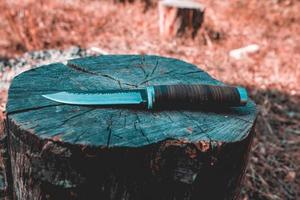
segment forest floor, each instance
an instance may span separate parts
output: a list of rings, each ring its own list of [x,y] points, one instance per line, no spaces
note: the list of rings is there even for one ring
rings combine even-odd
[[[0,5],[0,37],[0,81],[9,83],[15,74],[19,73],[28,68],[18,69],[12,65],[14,58],[22,57],[23,53],[46,49],[65,49],[74,45],[98,53],[121,54],[156,54],[178,58],[195,64],[203,69],[216,78],[230,84],[242,85],[248,88],[259,109],[255,137],[249,164],[242,189],[240,200],[255,199],[300,199],[300,193],[300,22],[300,1],[294,0],[250,0],[246,1],[236,0],[225,1],[221,0],[200,0],[206,6],[204,23],[194,40],[186,35],[179,38],[164,38],[159,36],[157,0],[153,0],[154,4],[146,9],[144,4],[139,2],[123,4],[102,0],[90,0],[42,1],[24,0],[9,1],[1,0]],[[231,50],[254,44],[260,47],[258,51],[237,60],[230,55]],[[0,110],[4,111],[7,94],[7,85],[3,84],[0,90]],[[0,115],[0,121],[4,117]]]

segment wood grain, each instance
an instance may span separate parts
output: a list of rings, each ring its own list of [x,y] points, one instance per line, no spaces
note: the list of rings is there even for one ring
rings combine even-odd
[[[243,174],[251,141],[256,113],[255,105],[251,100],[246,107],[221,109],[148,111],[139,109],[78,106],[60,104],[44,98],[40,95],[61,91],[80,92],[95,91],[103,89],[132,89],[143,88],[150,85],[189,84],[210,84],[221,85],[224,84],[210,77],[207,73],[193,65],[176,59],[154,56],[132,55],[108,55],[70,60],[67,65],[56,63],[30,70],[15,77],[9,90],[7,109],[7,126],[8,150],[10,157],[7,162],[11,163],[11,179],[7,181],[13,186],[14,199],[186,199],[194,199],[208,195],[214,199],[231,199],[237,194],[236,189]]]

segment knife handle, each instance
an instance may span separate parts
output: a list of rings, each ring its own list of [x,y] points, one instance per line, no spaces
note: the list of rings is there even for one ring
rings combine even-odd
[[[248,98],[246,89],[241,87],[221,86],[209,85],[204,85],[200,84],[196,85],[162,85],[147,87],[148,109],[159,109],[173,107],[190,107],[217,106],[242,106],[246,105]]]

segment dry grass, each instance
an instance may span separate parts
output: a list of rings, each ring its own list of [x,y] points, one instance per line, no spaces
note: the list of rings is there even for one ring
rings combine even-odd
[[[245,184],[242,191],[242,200],[251,199],[272,199],[277,200],[286,199],[298,199],[300,194],[300,181],[299,177],[300,169],[300,150],[299,146],[300,142],[300,109],[299,104],[300,100],[300,96],[293,96],[272,90],[261,91],[253,89],[252,91],[252,95],[255,101],[259,104],[260,112],[258,116],[256,127],[256,136],[254,140],[251,152],[250,160],[245,180]]]
[[[112,7],[102,7],[99,3],[91,1],[78,1],[73,3],[73,1],[60,1],[56,0],[47,2],[40,0],[28,0],[24,1],[8,1],[0,3],[0,7],[3,11],[0,17],[2,21],[0,25],[1,29],[2,40],[0,40],[0,45],[2,44],[1,54],[10,54],[21,53],[38,49],[61,47],[59,48],[66,47],[71,44],[82,44],[91,42],[105,27],[109,20],[111,15],[114,15],[117,10]],[[98,13],[97,11],[100,6],[101,8]]]
[[[299,169],[300,163],[300,112],[299,108],[300,102],[300,22],[300,2],[296,0],[251,0],[247,1],[235,0],[226,1],[220,0],[211,1],[207,0],[201,0],[207,6],[204,25],[195,39],[185,38],[165,39],[158,36],[158,17],[155,5],[144,13],[144,5],[140,3],[120,5],[103,0],[84,0],[46,1],[18,1],[12,3],[8,1],[0,1],[0,7],[3,11],[0,15],[0,57],[8,57],[17,55],[27,51],[49,48],[63,48],[73,45],[79,45],[86,48],[96,46],[110,53],[123,53],[156,54],[180,58],[196,64],[217,78],[228,83],[244,85],[250,89],[252,96],[259,106],[260,110],[256,129],[257,135],[253,144],[252,153],[242,193],[241,199],[299,199],[300,193]],[[259,52],[240,60],[235,60],[229,56],[229,51],[250,44],[257,44],[261,47]]]
[[[28,1],[1,2],[0,7],[4,11],[0,17],[0,55],[7,56],[37,49],[52,48],[62,48],[72,45],[79,45],[83,47],[94,46],[99,46],[113,53],[151,53],[177,57],[184,59],[197,64],[219,78],[227,82],[239,82],[245,85],[258,87],[262,89],[275,88],[281,91],[292,91],[292,93],[300,93],[297,87],[300,82],[300,50],[299,46],[300,38],[299,34],[300,30],[300,17],[298,13],[300,9],[300,2],[291,0],[279,1],[270,0],[264,1],[253,0],[249,1],[232,0],[228,1],[202,1],[207,6],[205,24],[195,40],[184,38],[186,39],[165,40],[158,36],[157,11],[154,7],[146,12],[140,3],[113,6],[110,1],[85,0],[61,1],[56,0],[45,3],[41,0],[35,1]],[[260,45],[260,53],[239,61],[236,61],[228,56],[228,51],[253,43]]]

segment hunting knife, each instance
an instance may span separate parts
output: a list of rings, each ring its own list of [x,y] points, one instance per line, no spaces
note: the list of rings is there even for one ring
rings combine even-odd
[[[227,106],[234,107],[247,105],[248,97],[246,89],[242,87],[222,86],[197,84],[191,85],[177,84],[179,85],[163,85],[149,86],[144,89],[122,90],[104,90],[95,92],[83,93],[74,93],[65,91],[51,94],[41,95],[48,99],[65,104],[98,106],[105,105],[140,105],[148,109],[157,109],[182,107],[187,108],[201,106]]]

